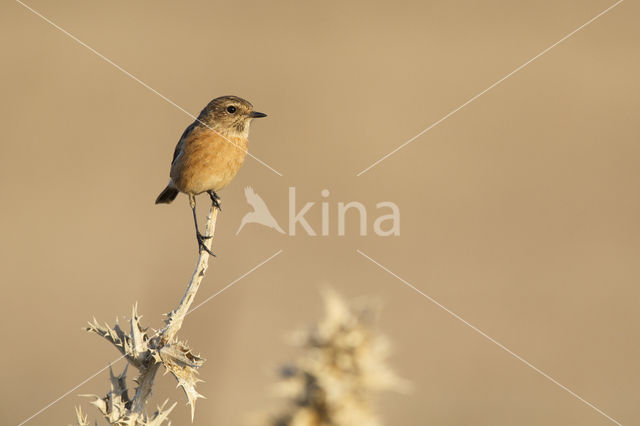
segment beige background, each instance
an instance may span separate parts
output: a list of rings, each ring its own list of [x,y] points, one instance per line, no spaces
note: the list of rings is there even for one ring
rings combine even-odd
[[[281,248],[282,254],[189,316],[181,335],[206,357],[196,425],[242,425],[248,414],[278,406],[269,393],[275,367],[297,354],[284,343],[286,334],[321,315],[319,288],[327,283],[348,297],[372,296],[383,303],[379,327],[394,342],[393,368],[415,386],[410,395],[384,394],[379,407],[387,425],[605,425],[611,422],[356,253],[359,248],[622,423],[640,425],[640,335],[639,316],[640,239],[639,54],[638,4],[628,0],[360,178],[355,174],[612,4],[608,1],[368,2],[101,2],[32,0],[28,4],[194,114],[213,97],[233,93],[247,98],[270,117],[253,125],[250,151],[285,175],[281,178],[251,159],[223,194],[224,206],[215,243],[216,258],[198,297],[203,300]],[[2,319],[0,424],[19,423],[118,356],[113,347],[80,329],[91,316],[111,322],[138,301],[147,324],[156,327],[181,296],[195,260],[195,242],[186,197],[169,206],[154,206],[153,200],[166,183],[174,143],[192,119],[19,5],[8,0],[0,8],[2,142],[0,146]],[[359,237],[352,222],[346,237],[338,237],[334,220],[330,237],[286,236],[253,224],[234,236],[242,216],[249,210],[242,189],[249,184],[264,197],[282,226],[287,222],[287,187],[296,186],[299,200],[320,202],[320,190],[330,188],[333,217],[337,201],[361,201],[375,217],[375,202],[396,201],[402,212],[400,238]],[[31,421],[30,425],[69,424],[77,404],[96,414],[79,394],[106,392],[108,376],[104,372]],[[169,376],[161,377],[155,395],[180,402],[173,424],[189,424],[183,396]],[[321,228],[318,206],[308,217],[315,229]]]

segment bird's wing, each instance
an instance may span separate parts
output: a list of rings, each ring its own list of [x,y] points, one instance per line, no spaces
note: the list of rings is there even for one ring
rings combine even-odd
[[[245,195],[248,203],[253,207],[255,211],[264,210],[269,211],[263,199],[254,191],[252,187],[249,186],[245,188]]]
[[[196,126],[197,122],[195,121],[185,129],[178,142],[174,151],[174,153],[172,161],[172,166],[182,151],[184,144],[184,142],[189,134],[191,133]]]

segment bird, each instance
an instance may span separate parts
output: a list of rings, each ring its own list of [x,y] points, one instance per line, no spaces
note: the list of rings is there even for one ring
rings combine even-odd
[[[250,126],[253,119],[268,116],[263,113],[255,111],[252,104],[246,100],[236,96],[223,96],[211,100],[200,113],[196,120],[185,129],[175,148],[170,170],[170,180],[165,189],[158,196],[154,204],[169,204],[182,192],[188,196],[194,222],[199,251],[206,250],[210,255],[216,256],[203,242],[212,236],[203,235],[199,232],[196,210],[196,196],[206,192],[210,196],[213,207],[221,210],[219,191],[229,184],[238,172],[246,158]]]
[[[251,186],[247,186],[245,189],[245,196],[249,205],[253,207],[253,211],[249,212],[242,218],[241,223],[236,233],[236,236],[247,223],[258,223],[276,230],[284,235],[284,230],[279,225],[269,210],[263,199],[255,192]]]

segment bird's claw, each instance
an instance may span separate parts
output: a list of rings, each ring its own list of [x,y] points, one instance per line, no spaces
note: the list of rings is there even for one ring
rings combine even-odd
[[[212,203],[212,205],[220,211],[221,211],[221,205],[219,201],[221,199],[215,191],[208,191],[208,193],[210,196]]]
[[[203,250],[207,252],[210,256],[216,257],[216,255],[205,245],[204,241],[208,239],[212,238],[212,236],[204,236],[198,232],[196,234],[200,253]]]

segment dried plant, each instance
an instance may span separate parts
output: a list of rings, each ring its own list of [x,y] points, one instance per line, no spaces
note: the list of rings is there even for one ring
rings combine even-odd
[[[167,314],[164,328],[153,333],[139,323],[141,318],[134,305],[129,325],[129,332],[122,329],[117,320],[113,327],[99,324],[94,318],[86,329],[103,337],[117,348],[128,361],[127,366],[120,375],[115,375],[110,369],[110,391],[103,397],[92,395],[94,404],[109,424],[121,426],[159,426],[169,421],[168,416],[176,404],[167,406],[167,400],[150,415],[147,411],[146,405],[151,395],[156,375],[161,366],[175,377],[179,385],[184,391],[191,409],[191,418],[193,422],[196,399],[203,397],[196,390],[198,368],[203,365],[204,359],[194,354],[187,344],[178,340],[176,336],[195,297],[208,266],[209,254],[201,249],[195,270],[182,299],[176,309]],[[212,207],[206,221],[205,235],[214,235],[218,210]],[[136,386],[131,397],[127,388],[126,380],[129,364],[138,369],[138,375],[134,380]],[[77,425],[83,426],[89,424],[81,409],[76,409]],[[210,250],[213,238],[205,240],[205,244]]]
[[[90,424],[87,417],[83,412],[81,408],[82,407],[76,407],[76,413],[77,423],[75,423],[79,426],[90,426]]]
[[[381,424],[371,403],[371,397],[376,391],[391,390],[407,390],[408,384],[393,373],[385,363],[389,353],[389,345],[386,339],[372,331],[373,311],[367,307],[350,306],[334,292],[326,291],[324,295],[326,311],[325,317],[320,323],[294,336],[294,341],[303,351],[303,355],[294,363],[281,369],[281,378],[276,388],[278,394],[288,399],[288,405],[283,412],[269,421],[270,426],[376,426]]]

